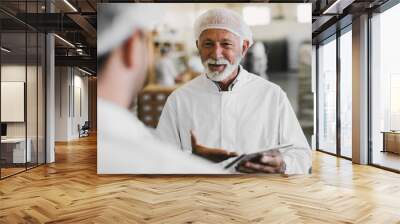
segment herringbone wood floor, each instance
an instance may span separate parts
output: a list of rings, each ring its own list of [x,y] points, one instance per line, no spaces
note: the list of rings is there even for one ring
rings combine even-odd
[[[79,141],[56,145],[56,163],[40,167],[7,179],[0,181],[0,223],[178,223],[374,223],[400,223],[400,175],[375,168],[366,166],[353,165],[348,161],[317,152],[314,158],[314,173],[310,176],[283,177],[278,175],[252,176],[119,176],[97,176],[96,171],[96,137],[89,137]]]

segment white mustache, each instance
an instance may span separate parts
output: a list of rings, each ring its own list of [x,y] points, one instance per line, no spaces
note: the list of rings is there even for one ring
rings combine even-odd
[[[219,58],[221,59],[207,59],[205,62],[205,64],[222,65],[230,64],[230,63],[227,59],[223,58]]]
[[[214,81],[218,82],[223,80],[229,76],[239,64],[241,57],[237,55],[236,59],[237,61],[232,64],[225,58],[211,59],[213,58],[208,59],[203,62],[203,65],[205,69],[205,72],[208,78]],[[210,71],[210,65],[225,65],[225,66],[224,70],[220,72],[218,71]]]

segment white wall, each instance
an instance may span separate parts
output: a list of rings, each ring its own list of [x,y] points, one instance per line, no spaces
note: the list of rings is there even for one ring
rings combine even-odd
[[[6,82],[10,81],[25,82],[26,84],[26,75],[28,75],[30,85],[36,85],[36,81],[32,81],[30,75],[36,75],[36,67],[32,66],[28,66],[15,64],[10,64],[8,65],[1,65],[1,81]],[[25,137],[25,130],[26,122],[7,122],[7,137]],[[33,88],[27,88],[28,93],[27,94],[28,97],[27,102],[28,104],[32,102],[32,98],[36,99],[36,88],[32,89]],[[28,122],[36,121],[36,114],[31,113],[32,108],[27,115],[28,117]],[[29,131],[32,126],[31,122],[28,126],[28,137],[31,132]],[[36,107],[36,103],[29,106]],[[1,108],[1,110],[5,110],[8,108]],[[36,131],[36,126],[34,128]]]
[[[39,153],[39,163],[43,163],[44,159],[45,141],[44,137],[45,133],[44,126],[45,128],[44,102],[45,98],[44,93],[45,93],[44,84],[44,75],[42,72],[42,67],[38,67],[29,65],[27,66],[19,64],[5,64],[1,66],[1,82],[24,82],[26,86],[26,107],[24,101],[22,107],[18,108],[1,107],[2,113],[6,112],[17,113],[15,110],[20,110],[19,112],[24,114],[26,111],[26,121],[24,117],[22,122],[6,122],[7,126],[7,137],[12,138],[24,138],[25,134],[30,141],[33,161],[36,161],[36,153]],[[2,95],[2,98],[8,98],[7,95]],[[4,94],[5,89],[2,89],[2,93]],[[15,111],[7,111],[9,110],[13,110]]]
[[[33,68],[28,66],[28,68],[25,67],[25,65],[20,65],[14,64],[16,65],[2,65],[1,68],[1,81],[14,81],[25,82],[26,69],[30,70]],[[23,122],[7,122],[7,136],[10,137],[25,137],[25,123]],[[1,110],[6,110],[6,108],[1,108]],[[30,74],[29,71],[28,74]]]
[[[24,122],[24,116],[25,84],[24,82],[7,82],[1,81],[1,108],[5,108],[1,110],[1,122]],[[36,109],[36,104],[35,107]]]
[[[79,138],[78,128],[78,124],[83,125],[88,119],[88,78],[83,76],[81,72],[75,68],[69,67],[56,67],[56,78],[55,109],[56,130],[55,139],[57,141],[67,141]],[[82,112],[80,114],[79,105],[81,105]]]
[[[69,71],[70,71],[68,67],[56,67],[55,70],[55,141],[68,141],[68,128],[69,106],[69,94],[68,96],[70,80]]]
[[[88,76],[82,77],[80,71],[78,75],[76,74],[77,70],[75,70],[74,81],[74,93],[75,94],[73,97],[75,101],[73,111],[74,109],[75,113],[72,113],[72,121],[71,119],[72,124],[71,135],[75,138],[79,137],[78,128],[77,130],[78,124],[83,125],[85,121],[88,121]],[[78,90],[80,90],[80,93],[78,93]],[[79,100],[79,96],[80,94],[80,98]],[[79,110],[80,108],[81,112]],[[80,100],[81,102],[78,101]]]

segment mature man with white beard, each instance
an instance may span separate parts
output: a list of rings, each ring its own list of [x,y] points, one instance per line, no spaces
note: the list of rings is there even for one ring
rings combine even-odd
[[[254,159],[241,161],[236,169],[242,172],[252,172],[302,174],[309,172],[311,168],[311,151],[293,110],[284,92],[276,85],[244,70],[239,63],[253,42],[251,31],[239,15],[232,11],[224,9],[212,9],[201,15],[195,23],[195,30],[196,44],[205,69],[205,73],[186,84],[172,93],[169,97],[162,113],[157,129],[159,136],[163,139],[179,146],[184,151],[198,155],[223,165],[228,163],[239,154],[265,151]],[[264,150],[282,144],[293,144],[291,148],[264,151]],[[198,142],[210,148],[192,147],[192,144]],[[197,138],[193,136],[193,131]]]

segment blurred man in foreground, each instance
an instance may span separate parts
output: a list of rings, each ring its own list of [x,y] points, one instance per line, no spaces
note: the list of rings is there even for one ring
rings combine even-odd
[[[147,4],[117,4],[98,4],[98,62],[99,66],[98,85],[98,134],[97,173],[102,174],[166,174],[189,173],[225,173],[223,169],[210,162],[196,156],[179,151],[171,146],[156,139],[148,129],[128,109],[143,86],[149,61],[149,52],[147,48],[148,44],[146,34],[146,30],[151,27],[150,22],[156,21],[161,14],[154,6]]]

